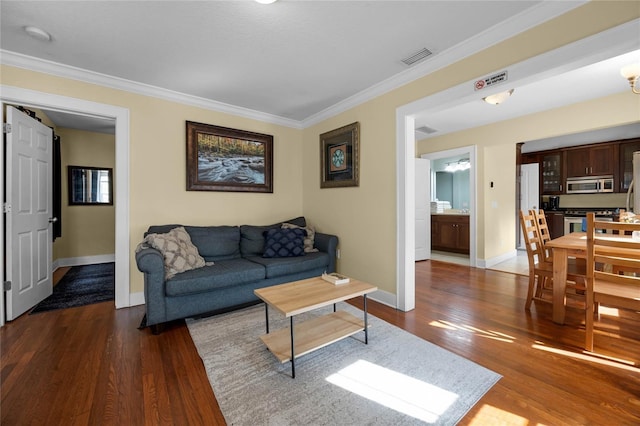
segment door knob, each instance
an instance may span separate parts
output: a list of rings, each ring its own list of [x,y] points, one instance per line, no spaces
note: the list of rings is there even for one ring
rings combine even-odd
[[[54,223],[58,221],[58,218],[56,217],[51,217],[53,218],[49,218],[48,221],[50,223]]]

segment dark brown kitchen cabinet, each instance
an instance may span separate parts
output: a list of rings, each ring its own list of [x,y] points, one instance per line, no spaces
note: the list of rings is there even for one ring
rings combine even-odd
[[[563,193],[563,176],[562,171],[563,159],[561,151],[555,151],[539,155],[540,165],[540,186],[542,195],[554,195]]]
[[[527,164],[538,163],[539,161],[539,157],[538,153],[526,153],[521,155],[521,164]]]
[[[619,190],[621,192],[627,192],[630,184],[633,178],[633,170],[632,161],[633,153],[640,150],[640,139],[634,139],[620,144],[620,176],[619,183],[620,181]]]
[[[568,149],[565,151],[566,171],[566,177],[573,177],[612,175],[615,174],[618,145],[616,144],[606,143],[608,144],[599,144],[583,148]]]
[[[437,250],[467,254],[470,252],[469,219],[469,215],[450,215],[452,214],[438,215],[431,215],[431,246],[433,250]]]

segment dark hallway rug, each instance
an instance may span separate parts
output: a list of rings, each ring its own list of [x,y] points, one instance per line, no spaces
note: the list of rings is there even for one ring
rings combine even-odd
[[[77,266],[73,267],[66,273],[58,284],[53,289],[53,294],[42,301],[29,314],[61,309],[82,306],[116,299],[115,298],[115,262],[107,263]]]

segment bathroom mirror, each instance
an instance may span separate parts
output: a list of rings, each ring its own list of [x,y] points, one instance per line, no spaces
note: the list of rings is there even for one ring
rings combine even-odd
[[[107,168],[76,166],[68,166],[68,183],[69,205],[113,205],[112,186],[112,168]]]

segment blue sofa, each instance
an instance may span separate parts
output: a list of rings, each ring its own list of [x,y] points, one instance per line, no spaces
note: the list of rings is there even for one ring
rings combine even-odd
[[[169,279],[165,279],[164,261],[162,252],[150,247],[143,248],[136,253],[137,268],[144,274],[144,292],[146,311],[141,328],[152,325],[154,334],[159,331],[158,325],[173,320],[219,313],[258,303],[259,299],[254,294],[254,289],[319,276],[325,271],[334,273],[338,238],[334,235],[315,233],[314,246],[318,251],[295,257],[269,258],[263,257],[265,234],[269,229],[280,228],[283,222],[267,226],[183,226],[205,261],[213,264],[179,273]],[[151,226],[145,234],[153,233],[162,234],[182,225]],[[303,227],[307,225],[304,217],[299,217],[285,222]]]

